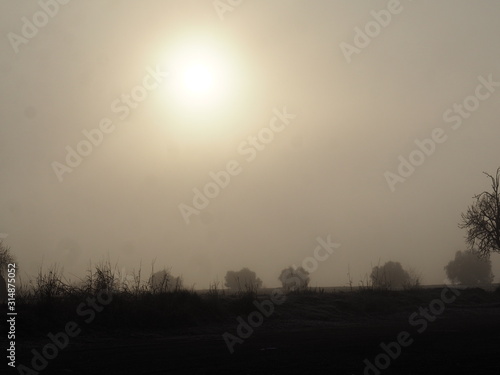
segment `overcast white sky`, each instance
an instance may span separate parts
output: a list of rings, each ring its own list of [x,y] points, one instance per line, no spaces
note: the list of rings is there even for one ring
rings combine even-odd
[[[34,275],[43,260],[45,266],[58,261],[68,275],[82,275],[90,260],[97,262],[107,257],[128,270],[141,266],[147,270],[156,257],[156,268],[171,267],[173,274],[182,275],[187,285],[205,289],[215,279],[223,280],[226,271],[249,267],[270,287],[278,286],[279,271],[313,254],[317,238],[329,235],[342,246],[311,275],[313,286],[347,285],[348,266],[355,286],[377,264],[392,260],[418,271],[426,284],[441,283],[445,277],[443,267],[464,247],[464,232],[457,227],[461,214],[472,201],[472,196],[490,187],[482,171],[493,173],[499,165],[499,84],[479,89],[480,100],[469,97],[460,128],[452,129],[457,120],[444,121],[443,114],[475,93],[481,77],[500,83],[499,1],[401,1],[386,27],[375,28],[372,11],[386,10],[391,1],[280,1],[248,0],[219,16],[210,0],[153,1],[73,0],[55,10],[44,26],[20,44],[12,43],[13,33],[23,38],[23,18],[44,25],[39,2],[1,0],[0,23],[0,227],[26,275]],[[208,173],[221,171],[234,159],[242,171],[187,224],[180,213],[179,204],[193,205],[193,188],[201,189],[212,180]],[[431,137],[435,128],[442,128],[445,139],[406,180],[390,188],[384,173],[398,173],[399,155],[407,159],[417,147],[414,141]],[[66,165],[67,146],[74,148],[87,137],[81,132],[98,128],[103,119],[110,119],[112,131],[60,181],[53,168],[54,161]],[[274,108],[296,115],[250,162],[238,147],[270,124]],[[187,85],[200,83],[182,81],[188,67],[194,65],[214,79],[203,94],[190,92]],[[148,94],[123,120],[110,106],[132,91]],[[364,31],[367,24],[374,36],[367,45],[346,58],[341,43],[355,44],[356,27]],[[139,88],[149,73],[148,68],[169,73],[150,92]],[[500,275],[500,255],[492,256],[497,283]]]

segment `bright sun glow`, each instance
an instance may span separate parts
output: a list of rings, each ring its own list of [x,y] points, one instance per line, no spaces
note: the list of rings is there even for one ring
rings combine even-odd
[[[214,89],[215,85],[215,78],[214,73],[209,67],[204,65],[201,63],[196,63],[191,66],[187,66],[183,74],[182,80],[182,84],[183,88],[187,91],[189,95],[197,96],[210,94],[210,92]]]
[[[222,105],[228,94],[231,77],[231,68],[226,56],[215,44],[187,41],[183,44],[181,44],[174,49],[169,57],[169,62],[172,80],[171,95],[173,95],[176,101],[176,105],[182,108],[194,110],[211,108]]]
[[[224,38],[197,34],[180,37],[170,44],[163,57],[162,64],[169,73],[162,104],[168,116],[168,126],[169,132],[175,132],[175,136],[202,137],[224,137],[228,128],[234,127],[234,123],[228,120],[237,113],[241,100],[237,100],[242,93],[241,78],[245,76],[242,72],[242,63],[235,52],[237,50],[231,42]]]

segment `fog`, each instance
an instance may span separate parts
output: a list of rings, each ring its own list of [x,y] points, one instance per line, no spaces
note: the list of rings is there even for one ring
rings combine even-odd
[[[493,174],[500,165],[498,113],[500,93],[500,46],[498,42],[500,3],[493,1],[401,1],[384,26],[373,27],[373,11],[388,10],[388,1],[246,1],[218,13],[212,1],[135,1],[91,0],[61,4],[44,26],[27,32],[23,16],[32,24],[34,15],[42,9],[38,2],[2,0],[0,58],[1,91],[0,156],[0,232],[16,257],[24,279],[34,276],[41,265],[60,264],[68,278],[82,277],[90,264],[108,259],[126,272],[142,267],[143,272],[166,267],[184,279],[185,286],[203,289],[216,280],[223,281],[226,271],[247,267],[256,272],[266,287],[277,287],[280,270],[314,255],[318,237],[341,244],[311,275],[311,286],[348,286],[348,270],[354,286],[366,278],[373,266],[393,260],[420,273],[424,284],[441,284],[445,279],[444,267],[464,245],[465,232],[456,226],[475,195],[491,187],[483,171]],[[185,67],[193,62],[207,66],[212,79],[203,87],[198,86],[205,76],[195,76],[194,89],[185,82]],[[230,178],[210,193],[214,198],[198,198],[198,209],[192,201],[217,174]],[[500,278],[500,255],[491,256],[496,283]],[[87,156],[73,156],[73,167],[68,164],[68,147],[75,152],[83,140],[80,150]],[[405,170],[399,156],[408,161],[411,153],[418,165]],[[369,41],[358,34],[372,21]],[[142,99],[125,106],[122,94]],[[432,137],[425,155],[417,144]],[[85,134],[99,128],[92,145]],[[265,140],[252,146],[250,135]],[[454,111],[454,103],[471,110]],[[396,178],[399,168],[409,173]],[[34,21],[44,25],[43,15]]]

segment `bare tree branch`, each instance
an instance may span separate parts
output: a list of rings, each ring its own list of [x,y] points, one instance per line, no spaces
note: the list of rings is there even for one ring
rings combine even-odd
[[[469,250],[474,251],[479,255],[485,257],[489,256],[491,252],[500,252],[500,168],[498,168],[495,176],[483,172],[491,181],[492,192],[485,191],[473,197],[476,201],[469,207],[466,212],[461,214],[462,222],[458,225],[459,228],[467,230],[466,240]]]

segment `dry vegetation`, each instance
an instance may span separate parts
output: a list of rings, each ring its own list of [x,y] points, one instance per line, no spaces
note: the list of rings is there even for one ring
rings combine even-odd
[[[24,320],[19,326],[20,333],[26,335],[45,335],[49,330],[60,329],[67,321],[78,319],[77,309],[78,305],[104,290],[112,295],[112,302],[96,315],[95,321],[88,327],[90,332],[102,330],[173,330],[222,324],[234,321],[235,317],[255,310],[254,301],[269,298],[269,293],[252,288],[231,293],[221,287],[221,283],[213,282],[207,291],[201,292],[186,289],[179,284],[178,280],[167,273],[169,279],[177,282],[169,287],[159,288],[151,283],[151,277],[143,281],[140,270],[126,283],[117,268],[108,261],[96,264],[88,270],[85,278],[76,283],[65,281],[61,267],[53,266],[45,270],[41,268],[34,282],[19,288],[17,292],[17,307]],[[321,288],[313,288],[287,293],[286,302],[277,308],[269,320],[276,321],[283,319],[300,319],[326,321],[343,320],[370,315],[391,314],[414,309],[439,296],[440,289],[411,288],[397,291],[378,288],[367,282],[349,292],[334,291],[328,292]],[[500,303],[500,287],[494,292],[487,292],[481,289],[470,289],[460,295],[460,305],[476,303]]]

